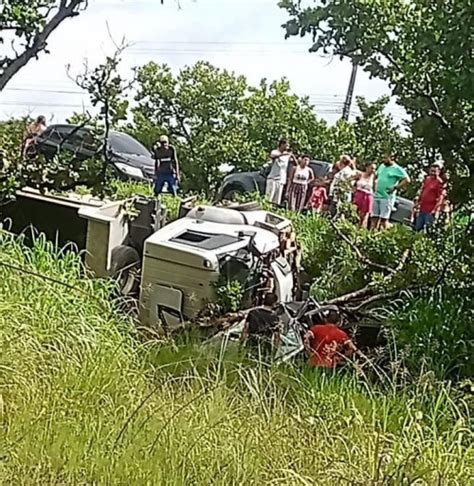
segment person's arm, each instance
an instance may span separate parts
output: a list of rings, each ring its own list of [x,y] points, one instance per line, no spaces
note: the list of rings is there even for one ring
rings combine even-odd
[[[446,184],[442,183],[444,184],[441,186],[437,201],[434,209],[433,212],[435,216],[438,216],[444,204],[445,200],[447,196],[447,189]]]
[[[241,335],[240,342],[241,345],[245,345],[249,337],[249,328],[248,317],[245,322],[243,330]]]
[[[421,194],[423,193],[423,190],[425,185],[426,179],[425,179],[422,184],[414,200],[414,211],[417,212],[419,211]]]
[[[180,182],[181,178],[179,161],[178,160],[177,151],[175,147],[173,147],[173,150],[176,167],[176,177],[178,182]]]
[[[401,190],[407,187],[411,182],[411,180],[409,176],[408,175],[396,185],[395,190]]]
[[[410,184],[411,180],[407,173],[405,169],[401,167],[399,167],[399,181],[394,188],[394,191],[398,191],[401,190],[405,188]]]
[[[154,162],[154,168],[155,176],[157,176],[159,168],[158,159],[156,153],[156,144],[152,146],[152,151]]]
[[[288,197],[290,190],[292,181],[293,181],[294,176],[296,169],[296,167],[292,167],[289,174],[288,178],[286,182],[287,183],[286,196]]]
[[[310,331],[309,331],[305,334],[304,339],[304,347],[307,353],[310,355],[314,354],[315,351],[312,349],[311,344],[311,339],[315,338],[314,337],[313,333]]]
[[[310,168],[309,174],[309,178],[308,183],[310,183],[315,180],[315,178],[314,171]]]

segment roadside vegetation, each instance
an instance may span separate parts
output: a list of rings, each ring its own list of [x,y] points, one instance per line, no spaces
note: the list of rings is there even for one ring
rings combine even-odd
[[[333,161],[345,152],[356,157],[359,164],[380,160],[387,151],[395,154],[414,180],[405,196],[414,198],[425,167],[442,158],[449,177],[449,197],[455,208],[453,221],[439,221],[425,234],[414,234],[408,227],[396,226],[383,233],[358,229],[353,209],[344,207],[339,221],[282,211],[292,221],[301,244],[304,269],[311,283],[310,294],[321,302],[339,304],[346,319],[382,329],[375,347],[367,351],[369,360],[350,363],[335,374],[307,368],[304,359],[283,367],[254,362],[238,348],[207,344],[191,333],[168,340],[138,325],[126,302],[118,300],[113,281],[90,279],[79,255],[38,238],[32,248],[0,229],[0,484],[285,484],[371,484],[474,484],[474,318],[472,300],[474,293],[472,111],[472,58],[469,44],[472,12],[468,0],[438,2],[391,0],[374,5],[364,0],[344,0],[309,6],[293,0],[280,1],[287,14],[286,35],[312,36],[312,51],[347,58],[374,77],[386,80],[409,117],[402,131],[386,112],[389,97],[372,102],[358,98],[359,117],[330,126],[318,115],[307,98],[294,95],[286,79],[252,85],[243,77],[202,61],[175,74],[168,66],[151,62],[137,67],[133,81],[118,75],[124,45],[98,65],[72,77],[88,93],[96,114],[74,113],[69,122],[92,126],[102,148],[87,162],[60,153],[52,160],[23,158],[20,149],[29,118],[0,121],[0,211],[26,185],[48,192],[69,191],[118,200],[152,193],[149,185],[116,181],[108,163],[107,136],[111,128],[129,133],[149,148],[165,132],[177,149],[183,169],[182,191],[198,193],[201,202],[213,199],[226,169],[257,170],[280,137],[289,137],[296,153],[310,153],[315,159]],[[10,0],[1,13],[0,44],[7,39],[12,48],[0,68],[0,92],[28,62],[45,53],[48,37],[63,22],[84,12],[87,0]],[[231,285],[220,290],[222,308],[238,310],[241,288]],[[178,217],[179,200],[166,197],[169,220]]]
[[[110,295],[110,283],[85,278],[77,255],[56,249],[39,239],[31,250],[24,247],[18,240],[1,233],[0,296],[0,481],[4,484],[76,484],[93,483],[138,484],[264,484],[272,481],[281,484],[376,484],[414,482],[429,484],[470,484],[474,476],[474,457],[472,425],[468,399],[456,385],[440,382],[427,372],[402,387],[389,381],[372,385],[352,367],[337,375],[305,369],[304,365],[287,369],[267,367],[244,360],[236,349],[222,355],[220,347],[203,347],[185,339],[176,343],[144,341],[130,318],[118,312]],[[17,267],[46,276],[48,280],[18,271]]]

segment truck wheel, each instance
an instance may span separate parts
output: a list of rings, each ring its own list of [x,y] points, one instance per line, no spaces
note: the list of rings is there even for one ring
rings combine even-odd
[[[112,249],[111,262],[111,269],[112,277],[118,282],[120,293],[124,296],[136,295],[139,291],[140,279],[140,257],[137,251],[131,247],[122,245]]]

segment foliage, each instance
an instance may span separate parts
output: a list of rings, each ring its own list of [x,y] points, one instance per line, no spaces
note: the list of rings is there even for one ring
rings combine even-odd
[[[314,38],[311,51],[351,58],[372,75],[388,81],[399,101],[413,118],[411,128],[414,135],[422,138],[426,147],[435,150],[441,154],[450,170],[454,189],[452,195],[456,202],[466,202],[472,199],[473,156],[472,145],[474,114],[472,99],[472,74],[474,67],[471,51],[471,27],[474,13],[471,0],[448,0],[441,2],[390,0],[382,2],[368,2],[364,0],[329,0],[310,7],[297,0],[282,0],[279,5],[288,11],[290,19],[285,25],[287,35],[310,35]]]
[[[474,377],[474,328],[472,324],[474,316],[472,307],[468,298],[463,298],[447,289],[439,289],[433,292],[417,297],[413,297],[402,303],[393,314],[389,320],[393,334],[393,338],[398,348],[402,350],[403,357],[410,370],[416,373],[423,369],[434,371],[439,378],[454,377]]]
[[[168,133],[177,147],[184,177],[184,189],[204,190],[209,193],[215,190],[218,182],[221,177],[220,168],[223,163],[232,163],[239,160],[241,150],[237,130],[240,112],[239,105],[247,87],[245,79],[225,70],[220,70],[207,63],[199,62],[195,66],[184,68],[176,78],[168,66],[150,63],[140,68],[137,73],[138,91],[136,96],[137,106],[133,111],[135,124],[133,132],[141,141],[151,147],[161,133]]]
[[[462,398],[452,399],[448,386],[424,380],[411,390],[375,389],[348,376],[287,369],[271,369],[242,363],[234,349],[223,359],[220,347],[140,342],[133,322],[116,311],[105,282],[84,279],[79,258],[66,250],[59,252],[39,240],[30,251],[2,233],[0,244],[0,361],[2,392],[0,443],[2,462],[0,473],[1,483],[56,484],[147,484],[265,484],[271,482],[282,484],[400,483],[409,482],[470,484],[473,475],[474,453],[469,414]],[[35,271],[73,287],[69,289],[58,283],[29,276],[3,266],[7,263]]]
[[[71,136],[85,126],[89,128],[96,154],[87,161],[62,149],[52,157],[46,157],[40,154],[32,158],[24,158],[21,152],[22,138],[26,128],[26,120],[11,120],[1,125],[0,135],[2,144],[3,169],[0,167],[0,198],[5,201],[14,196],[16,190],[27,185],[41,190],[66,191],[82,186],[89,187],[94,194],[107,195],[111,180],[116,175],[111,165],[108,141],[110,130],[127,116],[128,101],[122,97],[130,85],[117,72],[123,47],[118,47],[113,55],[107,57],[105,61],[92,69],[86,64],[83,73],[75,78],[79,86],[89,92],[92,105],[100,110],[94,118],[88,114],[74,115],[72,120],[79,124]]]
[[[244,78],[202,62],[185,69],[175,77],[168,66],[151,63],[139,68],[137,78],[139,87],[136,99],[138,105],[134,110],[134,123],[129,128],[130,132],[148,146],[152,145],[161,133],[168,133],[172,137],[179,151],[185,176],[184,189],[203,190],[210,194],[215,190],[222,177],[221,168],[224,163],[241,171],[259,169],[268,159],[268,154],[282,136],[288,138],[297,153],[308,153],[320,160],[336,160],[343,153],[359,154],[362,160],[380,160],[388,142],[407,159],[411,154],[399,149],[410,145],[393,124],[392,120],[384,112],[388,100],[382,99],[372,104],[358,99],[362,114],[354,124],[341,121],[332,127],[318,117],[307,98],[301,98],[291,93],[289,82],[285,80],[269,83],[263,79],[258,87],[249,86]],[[367,140],[372,142],[369,147]]]
[[[21,157],[21,150],[23,137],[27,126],[32,121],[28,117],[23,119],[12,119],[0,122],[0,205],[12,196],[20,185],[18,179],[17,181],[12,172],[12,168],[17,160]]]
[[[0,44],[4,45],[7,43],[11,44],[10,50],[3,53],[0,62],[0,90],[1,92],[12,77],[32,59],[37,58],[40,53],[47,50],[47,40],[54,30],[66,19],[76,16],[87,7],[87,0],[3,0],[0,9]]]
[[[234,280],[221,279],[217,284],[215,289],[216,297],[217,297],[216,304],[218,306],[220,313],[225,314],[229,312],[236,312],[241,309],[244,296],[244,290],[240,281]]]

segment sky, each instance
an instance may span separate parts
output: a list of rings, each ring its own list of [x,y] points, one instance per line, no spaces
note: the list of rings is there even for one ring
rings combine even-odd
[[[351,73],[351,63],[307,52],[312,43],[310,38],[293,38],[285,40],[282,25],[287,19],[287,13],[278,7],[278,0],[179,0],[166,0],[163,6],[159,0],[89,0],[89,8],[78,17],[66,20],[50,38],[48,48],[51,54],[42,54],[38,60],[31,61],[8,85],[0,95],[0,117],[45,114],[50,122],[61,122],[71,114],[89,108],[88,98],[68,76],[66,66],[70,65],[72,74],[81,74],[85,59],[91,67],[102,62],[105,56],[115,51],[111,36],[118,44],[123,38],[129,46],[124,53],[122,67],[123,74],[129,73],[131,68],[152,61],[169,64],[175,72],[200,60],[206,60],[217,66],[245,75],[251,84],[258,84],[261,78],[272,80],[287,77],[295,94],[309,96],[319,115],[333,124],[340,117]],[[373,101],[391,90],[382,80],[371,79],[360,69],[354,93]],[[403,118],[403,111],[393,100],[388,109],[398,124]],[[357,115],[357,109],[353,106],[352,116]]]

